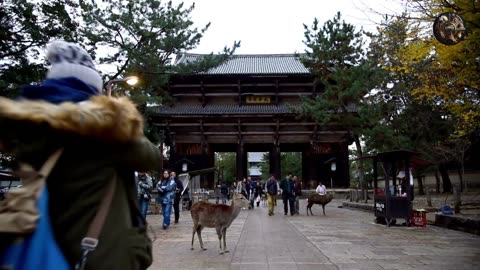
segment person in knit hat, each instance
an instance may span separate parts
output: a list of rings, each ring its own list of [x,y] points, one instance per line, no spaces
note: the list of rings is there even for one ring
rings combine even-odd
[[[47,73],[46,78],[40,86],[26,86],[22,88],[21,97],[33,100],[45,100],[56,104],[67,101],[76,102],[84,101],[94,95],[99,95],[102,91],[103,81],[96,69],[92,59],[85,49],[75,44],[58,40],[50,43],[47,48],[47,59],[51,66]]]
[[[47,59],[51,66],[44,81],[40,84],[23,87],[17,100],[0,97],[0,151],[13,154],[16,164],[31,166],[37,171],[52,154],[64,150],[46,180],[46,188],[48,192],[48,207],[51,223],[56,240],[71,269],[79,262],[83,253],[81,243],[108,189],[113,186],[113,198],[99,236],[99,242],[95,250],[88,253],[85,269],[147,269],[152,260],[151,243],[145,232],[145,221],[140,213],[136,193],[134,171],[154,171],[160,163],[161,153],[144,135],[143,130],[144,119],[135,106],[127,97],[114,98],[101,95],[103,83],[89,54],[81,47],[75,44],[63,41],[52,41],[47,48]],[[8,244],[0,231],[0,256],[4,246]],[[109,185],[113,180],[115,185]]]

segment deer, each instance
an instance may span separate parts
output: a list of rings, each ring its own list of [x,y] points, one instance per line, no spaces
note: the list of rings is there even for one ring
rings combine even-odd
[[[307,215],[308,217],[309,213],[310,210],[310,214],[313,216],[312,210],[311,209],[314,204],[319,204],[322,205],[324,217],[325,215],[325,205],[326,205],[332,201],[333,197],[333,195],[331,194],[319,195],[321,194],[315,193],[309,196],[307,200]]]
[[[193,230],[192,235],[191,250],[195,250],[193,246],[195,233],[197,233],[200,244],[201,250],[208,250],[204,247],[201,235],[202,230],[206,227],[211,228],[215,228],[219,239],[219,254],[222,255],[229,252],[226,248],[226,233],[227,229],[239,214],[242,208],[247,208],[250,202],[241,194],[234,193],[231,205],[218,204],[214,204],[204,201],[199,201],[194,203],[191,208],[191,215],[193,222]],[[223,249],[222,246],[222,238],[223,240]]]

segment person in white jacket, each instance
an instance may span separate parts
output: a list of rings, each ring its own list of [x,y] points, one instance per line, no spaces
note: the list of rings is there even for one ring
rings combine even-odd
[[[327,194],[327,191],[325,185],[321,184],[323,183],[321,182],[320,181],[316,189],[316,193],[321,194],[319,195],[323,195]]]

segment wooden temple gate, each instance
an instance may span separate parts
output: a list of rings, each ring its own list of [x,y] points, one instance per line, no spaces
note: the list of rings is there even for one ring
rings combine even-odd
[[[191,75],[172,76],[168,89],[175,102],[174,106],[160,106],[153,108],[155,125],[165,134],[165,144],[170,147],[168,167],[180,173],[185,163],[188,167],[188,171],[214,167],[214,152],[236,152],[236,181],[247,176],[247,152],[269,152],[270,160],[270,172],[279,180],[289,172],[282,172],[280,166],[280,152],[302,152],[302,181],[307,187],[311,180],[320,180],[328,184],[332,176],[335,187],[349,187],[348,146],[351,142],[349,133],[340,126],[319,126],[316,122],[299,119],[291,110],[302,102],[302,97],[314,97],[323,90],[311,74],[294,55],[235,55],[225,63],[204,73]],[[184,54],[176,60],[178,64],[193,61],[203,55]],[[214,187],[213,176],[206,175],[201,183],[202,187],[209,188]],[[334,157],[337,167],[336,171],[332,172],[329,163]]]

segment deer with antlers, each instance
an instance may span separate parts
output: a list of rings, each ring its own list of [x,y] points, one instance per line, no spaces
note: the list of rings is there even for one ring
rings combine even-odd
[[[201,233],[204,227],[215,228],[219,239],[219,255],[230,252],[226,249],[226,231],[227,229],[239,214],[242,208],[248,207],[249,201],[241,194],[234,193],[231,205],[214,204],[204,201],[195,202],[191,208],[191,215],[193,222],[192,244],[191,249],[193,250],[194,239],[195,233],[197,233],[201,249],[206,250],[203,244]],[[222,245],[222,238],[223,240],[223,248]]]

